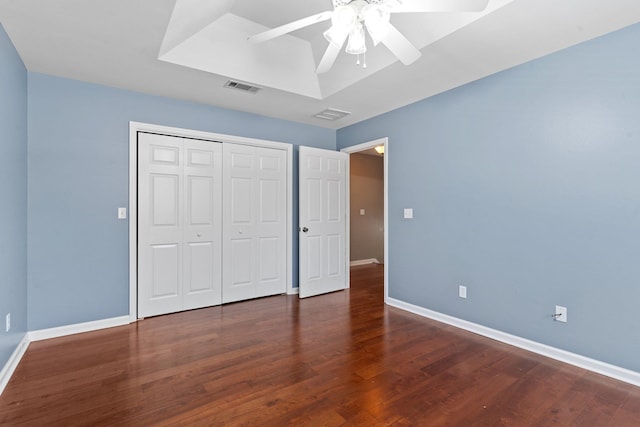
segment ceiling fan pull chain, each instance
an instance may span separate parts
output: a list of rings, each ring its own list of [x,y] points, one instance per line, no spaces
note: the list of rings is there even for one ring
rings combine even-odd
[[[366,59],[366,53],[367,52],[363,53],[363,69],[366,69],[367,68]]]
[[[357,58],[356,65],[359,66],[360,64],[360,54],[357,54]]]

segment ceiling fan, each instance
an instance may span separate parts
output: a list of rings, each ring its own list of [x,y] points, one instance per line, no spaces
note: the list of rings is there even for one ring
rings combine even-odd
[[[394,13],[449,12],[478,12],[485,9],[489,0],[332,0],[334,10],[322,12],[266,31],[252,36],[248,40],[253,43],[261,43],[305,27],[331,19],[331,27],[323,33],[329,44],[316,70],[317,74],[329,72],[343,46],[347,41],[346,53],[357,55],[364,54],[366,50],[365,28],[375,46],[382,42],[405,66],[411,64],[421,56],[421,52],[390,23],[390,15]]]

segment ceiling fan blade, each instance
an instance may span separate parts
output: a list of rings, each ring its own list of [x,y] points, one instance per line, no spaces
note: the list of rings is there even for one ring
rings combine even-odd
[[[389,25],[388,32],[386,36],[381,41],[403,64],[408,65],[416,61],[421,56],[421,52],[392,25]]]
[[[331,69],[337,58],[344,44],[348,37],[348,33],[344,32],[341,36],[334,40],[335,44],[330,42],[328,47],[325,52],[316,70],[316,74],[320,74],[325,73]]]
[[[405,13],[428,12],[478,12],[484,10],[487,6],[489,0],[388,0],[384,5],[385,10],[391,13]]]
[[[278,37],[296,30],[324,21],[331,19],[334,11],[327,11],[307,17],[266,31],[249,37],[248,40],[253,43],[261,43]]]
[[[330,43],[322,58],[316,70],[316,74],[320,74],[328,72],[332,67],[336,60],[339,53],[340,53],[341,48],[334,47],[336,46]]]

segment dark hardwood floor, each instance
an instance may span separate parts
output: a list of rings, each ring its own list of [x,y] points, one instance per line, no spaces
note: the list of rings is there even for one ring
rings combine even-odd
[[[279,296],[147,319],[132,325],[32,343],[0,400],[0,425],[64,426],[85,425],[250,425],[273,426],[291,425],[538,426],[640,426],[640,388],[626,384],[383,305],[382,266],[372,265],[352,269],[352,290],[301,300],[294,296]]]

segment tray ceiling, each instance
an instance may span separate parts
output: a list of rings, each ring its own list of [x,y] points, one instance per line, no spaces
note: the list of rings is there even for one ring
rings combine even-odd
[[[480,13],[444,13],[394,14],[392,22],[422,53],[422,57],[410,66],[403,65],[383,46],[369,47],[366,70],[356,65],[354,56],[341,53],[334,67],[327,74],[315,75],[315,68],[327,46],[322,33],[331,23],[322,22],[260,45],[251,45],[246,39],[249,35],[332,8],[330,0],[101,0],[89,2],[85,0],[0,0],[0,21],[11,38],[29,71],[79,80],[331,128],[339,128],[394,109],[640,21],[640,3],[636,0],[538,0],[490,0],[488,9]],[[224,85],[231,79],[261,87],[257,93],[229,90]],[[328,121],[313,116],[328,108],[352,113],[335,121]]]

